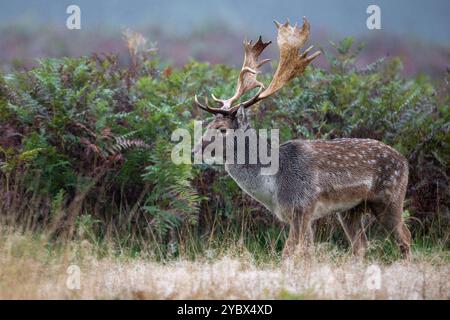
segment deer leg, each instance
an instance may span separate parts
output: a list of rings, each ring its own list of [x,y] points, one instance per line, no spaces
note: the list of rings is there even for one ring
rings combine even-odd
[[[310,211],[298,210],[294,210],[295,218],[294,222],[298,231],[298,235],[297,242],[295,245],[295,253],[302,255],[307,254],[313,243],[314,238],[312,228],[311,217],[312,215]]]
[[[292,219],[289,223],[289,234],[283,249],[282,258],[285,259],[290,257],[294,254],[296,246],[298,242],[299,236],[299,230],[298,226],[295,222],[295,219]]]
[[[411,242],[411,235],[409,230],[405,224],[403,220],[402,214],[403,210],[403,205],[397,205],[393,202],[386,203],[378,203],[371,206],[379,222],[385,227],[389,234],[393,236],[401,252],[403,257],[408,260],[411,258],[411,252],[410,248]]]
[[[291,256],[298,253],[305,253],[309,248],[313,242],[313,235],[311,223],[311,215],[306,212],[302,210],[294,210],[293,215],[289,222],[290,228],[289,235],[283,250],[283,259]]]
[[[337,213],[338,219],[349,241],[352,248],[352,253],[357,256],[364,256],[365,252],[367,248],[367,238],[365,233],[362,218],[363,220],[364,211],[355,209],[344,213]]]
[[[393,235],[396,242],[401,252],[403,257],[408,260],[411,258],[411,252],[410,248],[411,240],[411,235],[409,230],[404,223],[402,216],[402,211],[392,208],[393,214],[386,216],[383,223],[387,229]]]
[[[313,235],[311,219],[311,215],[306,213],[302,213],[304,214],[299,215],[299,220],[298,222],[299,226],[299,230],[298,249],[302,250],[303,251],[308,249],[312,246],[314,238]]]

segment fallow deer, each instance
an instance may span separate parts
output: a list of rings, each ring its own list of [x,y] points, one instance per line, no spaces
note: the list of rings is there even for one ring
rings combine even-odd
[[[266,207],[280,219],[290,225],[289,235],[283,251],[283,257],[289,256],[297,250],[312,242],[313,235],[311,225],[312,221],[332,213],[336,213],[355,254],[363,255],[367,245],[362,218],[364,210],[358,210],[363,206],[369,209],[394,237],[404,257],[409,259],[411,235],[402,218],[403,205],[408,179],[408,164],[406,159],[397,151],[379,141],[368,139],[345,138],[330,140],[291,140],[279,146],[279,170],[275,175],[261,176],[261,164],[225,164],[225,169],[243,190]],[[245,115],[245,109],[274,94],[292,79],[302,74],[306,68],[321,52],[307,56],[312,46],[300,54],[299,50],[309,38],[310,24],[303,17],[303,26],[275,23],[278,30],[277,41],[280,53],[279,63],[270,85],[266,88],[257,79],[260,67],[270,59],[259,60],[261,53],[271,42],[264,43],[261,38],[255,43],[244,41],[245,56],[243,66],[238,79],[235,94],[227,100],[221,100],[211,96],[220,106],[213,108],[195,98],[196,106],[215,115],[206,129],[218,129],[225,138],[228,129],[248,130],[250,127]],[[242,103],[236,103],[244,93],[256,88],[260,88],[254,97]],[[209,143],[204,141],[196,146],[198,152],[203,150]]]

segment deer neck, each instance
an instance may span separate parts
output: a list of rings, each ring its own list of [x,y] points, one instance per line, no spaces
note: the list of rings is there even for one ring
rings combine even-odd
[[[248,163],[250,147],[246,141],[245,150],[245,163],[241,164],[237,162],[237,149],[235,145],[234,160],[232,164],[225,164],[225,169],[227,172],[244,191],[271,211],[274,209],[274,198],[276,191],[275,185],[276,177],[275,175],[262,175],[261,170],[263,166],[259,159],[259,144],[257,144],[257,160],[255,164]],[[270,143],[267,147],[267,152],[270,152]]]

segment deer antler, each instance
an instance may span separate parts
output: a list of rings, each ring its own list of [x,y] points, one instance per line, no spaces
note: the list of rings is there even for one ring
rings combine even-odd
[[[287,83],[294,78],[301,75],[305,69],[316,57],[320,55],[319,50],[310,56],[307,56],[313,46],[311,46],[301,54],[299,54],[300,48],[306,43],[309,38],[310,32],[310,24],[304,16],[303,18],[303,25],[301,29],[295,24],[293,27],[287,22],[283,25],[276,21],[274,21],[278,31],[277,41],[280,51],[280,55],[279,64],[274,76],[268,88],[259,95],[259,99],[263,99],[273,94],[283,87]]]
[[[264,43],[260,36],[258,40],[254,45],[251,41],[244,41],[244,53],[245,53],[243,65],[237,82],[235,94],[230,98],[225,100],[219,99],[212,95],[213,99],[220,104],[220,108],[212,108],[207,105],[199,103],[197,98],[195,98],[196,104],[201,108],[209,112],[213,113],[232,114],[236,112],[239,106],[232,106],[242,95],[251,90],[259,87],[260,89],[257,95],[261,92],[264,87],[262,83],[257,80],[257,75],[260,71],[259,70],[262,65],[270,61],[270,59],[265,59],[259,62],[259,57],[264,50],[271,42]]]
[[[238,110],[241,105],[247,108],[261,100],[266,98],[278,91],[287,83],[294,78],[301,75],[309,64],[321,53],[318,51],[309,56],[308,54],[314,46],[311,46],[299,55],[300,48],[306,43],[309,38],[310,32],[310,24],[304,16],[301,30],[296,23],[293,27],[287,22],[284,24],[274,21],[278,30],[277,41],[280,51],[280,55],[278,67],[269,86],[265,90],[263,84],[255,78],[259,72],[259,67],[270,60],[266,59],[259,62],[258,59],[262,51],[272,42],[263,43],[260,37],[257,43],[251,46],[251,42],[244,42],[245,55],[244,62],[238,81],[236,91],[234,96],[226,100],[220,100],[213,96],[213,99],[221,104],[221,108],[213,108],[199,103],[197,97],[194,99],[199,107],[211,113],[220,113],[226,115],[234,114]],[[236,106],[232,106],[244,93],[257,87],[260,88],[259,92],[252,98]]]

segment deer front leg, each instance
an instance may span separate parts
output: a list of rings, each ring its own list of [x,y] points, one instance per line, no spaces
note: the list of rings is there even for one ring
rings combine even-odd
[[[297,243],[298,245],[299,234],[299,230],[296,224],[292,221],[290,221],[289,224],[289,234],[283,249],[282,255],[282,259],[284,260],[290,257],[294,254]]]
[[[313,234],[311,224],[311,212],[304,210],[294,210],[293,215],[289,222],[290,227],[289,234],[288,238],[284,247],[282,256],[284,260],[296,254],[302,254],[306,253],[313,242]]]
[[[299,237],[296,252],[303,255],[309,253],[309,249],[310,249],[313,243],[314,238],[311,222],[312,212],[307,211],[299,215]]]

